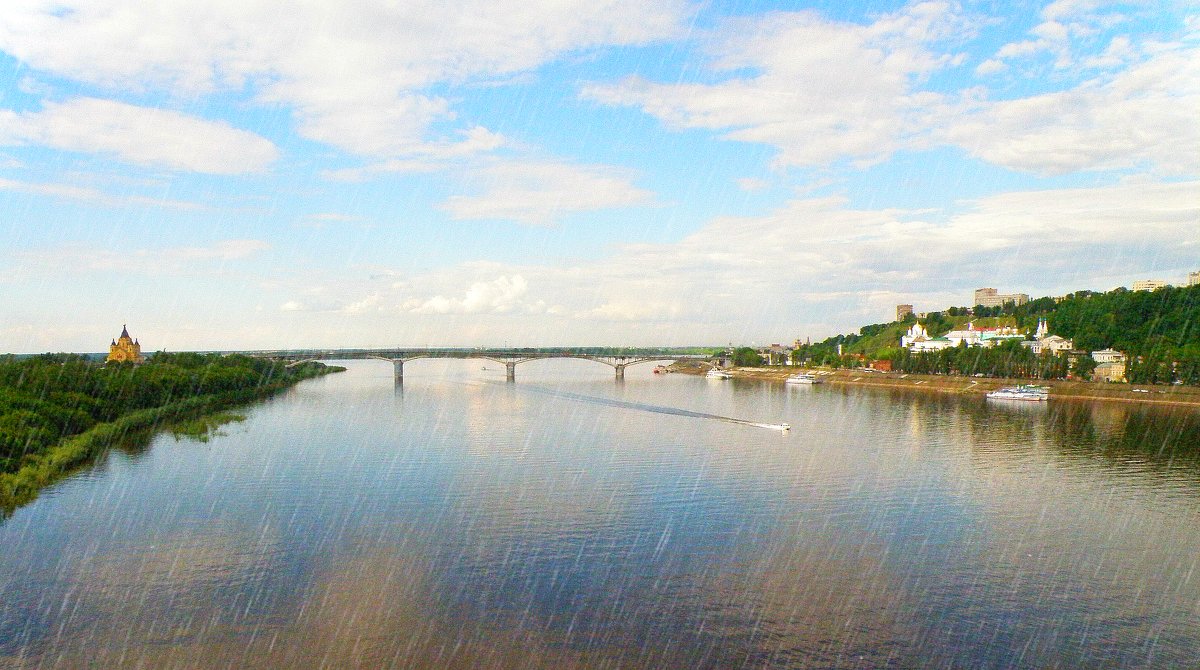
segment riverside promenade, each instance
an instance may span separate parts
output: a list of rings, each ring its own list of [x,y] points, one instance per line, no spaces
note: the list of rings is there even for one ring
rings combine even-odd
[[[907,391],[982,396],[988,392],[1003,387],[1019,384],[1037,384],[1048,388],[1053,400],[1085,400],[1186,407],[1200,410],[1200,387],[1169,385],[1155,385],[1075,381],[996,378],[979,378],[951,375],[925,375],[890,372],[866,371],[855,369],[804,368],[791,366],[729,368],[735,379],[757,379],[782,383],[787,376],[801,371],[819,374],[822,382],[837,385],[895,389]],[[672,367],[677,372],[702,375],[706,369],[685,362]]]

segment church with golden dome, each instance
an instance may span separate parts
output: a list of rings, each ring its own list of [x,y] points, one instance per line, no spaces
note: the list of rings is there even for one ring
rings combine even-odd
[[[118,339],[111,342],[109,354],[105,362],[122,362],[143,363],[145,360],[141,353],[141,347],[139,342],[130,336],[124,324],[122,331]]]

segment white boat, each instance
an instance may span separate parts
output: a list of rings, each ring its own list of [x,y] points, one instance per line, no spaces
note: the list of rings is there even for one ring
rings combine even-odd
[[[809,373],[799,373],[787,377],[785,381],[786,384],[816,384],[821,383],[821,380],[813,374]]]
[[[732,379],[732,374],[721,369],[713,368],[708,371],[706,375],[706,379]]]
[[[1048,390],[1044,387],[1032,385],[1020,385],[1013,387],[1007,387],[992,391],[986,394],[986,398],[997,399],[1031,401],[1044,401],[1048,400]]]

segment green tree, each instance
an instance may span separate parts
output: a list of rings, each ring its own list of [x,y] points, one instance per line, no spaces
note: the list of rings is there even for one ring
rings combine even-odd
[[[1073,375],[1081,379],[1090,379],[1098,364],[1096,361],[1089,356],[1080,356],[1075,358],[1071,365],[1071,371]]]
[[[734,365],[740,367],[752,367],[762,365],[762,359],[755,349],[748,347],[740,347],[734,350],[733,361]]]

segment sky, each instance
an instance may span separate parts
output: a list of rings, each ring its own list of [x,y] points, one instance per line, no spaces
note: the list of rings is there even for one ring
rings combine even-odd
[[[1151,277],[1182,285],[1200,265],[1200,5],[1187,1],[729,2],[618,0],[302,0],[286,3],[251,0],[3,0],[0,14],[0,352],[103,351],[125,323],[147,351],[331,347],[765,344],[826,336],[893,319],[899,302],[923,312],[970,304],[979,286],[1037,296],[1113,288]]]

